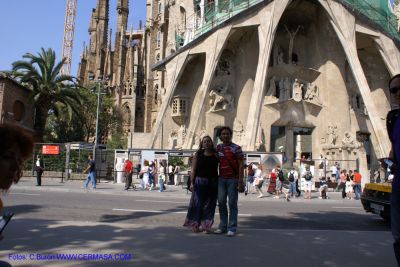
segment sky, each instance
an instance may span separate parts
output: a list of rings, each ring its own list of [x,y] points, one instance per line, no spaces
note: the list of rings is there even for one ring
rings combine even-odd
[[[12,62],[22,59],[23,55],[28,52],[35,54],[39,52],[41,47],[46,49],[51,48],[56,51],[58,61],[61,60],[63,40],[66,0],[0,0],[0,70],[10,70]],[[79,62],[83,47],[83,42],[89,43],[89,36],[88,31],[92,9],[96,7],[96,0],[77,0],[77,9],[75,29],[71,75],[76,76]],[[130,10],[128,24],[128,30],[132,24],[135,30],[139,28],[139,20],[142,20],[144,26],[146,13],[146,0],[130,0]],[[116,12],[117,0],[110,0],[109,25],[115,34],[116,20]]]

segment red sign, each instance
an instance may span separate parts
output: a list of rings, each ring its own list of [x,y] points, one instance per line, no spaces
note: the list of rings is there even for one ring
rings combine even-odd
[[[60,151],[59,150],[59,146],[51,145],[43,145],[42,148],[42,154],[49,155],[58,155]]]

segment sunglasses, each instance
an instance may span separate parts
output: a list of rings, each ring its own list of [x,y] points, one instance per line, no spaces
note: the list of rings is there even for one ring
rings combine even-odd
[[[393,87],[389,88],[390,93],[396,94],[395,93],[400,90],[400,86],[395,86],[397,87]]]

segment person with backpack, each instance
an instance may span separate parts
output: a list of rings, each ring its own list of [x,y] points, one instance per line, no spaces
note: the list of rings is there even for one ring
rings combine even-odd
[[[297,191],[298,178],[298,174],[294,167],[292,167],[292,168],[288,174],[289,186],[289,196],[292,197],[296,197],[296,195],[295,191]]]
[[[313,177],[309,166],[306,166],[306,170],[303,176],[303,177],[305,180],[305,194],[304,198],[307,199],[311,199],[312,180]]]
[[[281,191],[282,193],[282,188],[284,180],[284,175],[282,170],[280,166],[281,165],[277,165],[275,169],[276,173],[277,173],[276,186],[275,190],[276,192],[276,196],[273,198],[279,199],[280,197]]]

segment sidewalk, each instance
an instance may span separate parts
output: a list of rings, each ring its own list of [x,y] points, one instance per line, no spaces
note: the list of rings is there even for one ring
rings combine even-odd
[[[163,192],[160,192],[156,189],[151,191],[138,189],[139,187],[135,178],[134,181],[136,188],[135,190],[130,189],[128,192],[124,190],[125,185],[122,183],[119,184],[112,181],[101,180],[101,182],[97,183],[95,192],[91,190],[91,183],[89,183],[89,189],[87,192],[83,186],[84,180],[71,180],[61,183],[61,178],[42,178],[42,186],[36,186],[36,178],[32,177],[23,177],[19,182],[19,183],[12,186],[11,191],[18,190],[44,191],[59,192],[87,193],[94,194],[107,194],[129,196],[156,197],[189,198],[191,194],[182,186],[166,185],[167,189]],[[319,194],[317,190],[316,192],[312,192],[312,197],[311,202],[320,201],[324,202],[333,200],[338,201],[345,201],[352,202],[355,200],[342,200],[341,192],[328,192],[328,199],[318,199]],[[246,197],[243,193],[239,195],[242,200],[244,199],[253,201],[280,201],[273,198],[274,195],[267,193],[264,191],[265,197],[260,199],[256,197],[259,195],[256,193],[248,194]],[[291,201],[295,202],[310,201],[310,200],[303,200],[304,192],[302,194],[299,198],[291,198]],[[284,202],[283,193],[280,200]]]
[[[190,192],[186,193],[188,191],[181,186],[166,185],[167,190],[163,192],[159,192],[157,188],[151,191],[139,189],[139,183],[138,185],[134,179],[136,190],[129,189],[128,191],[124,190],[126,184],[122,183],[115,183],[112,181],[108,181],[102,180],[96,184],[96,190],[91,190],[91,182],[88,186],[88,190],[84,189],[84,180],[69,180],[62,183],[60,178],[42,178],[42,186],[36,186],[36,177],[23,177],[19,182],[11,187],[11,190],[24,190],[43,191],[62,192],[85,193],[105,194],[124,195],[130,195],[153,196],[158,195],[178,197],[181,196],[190,196]]]

